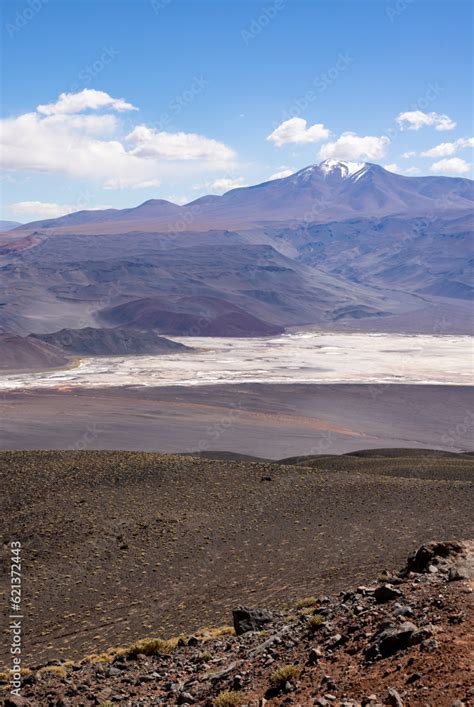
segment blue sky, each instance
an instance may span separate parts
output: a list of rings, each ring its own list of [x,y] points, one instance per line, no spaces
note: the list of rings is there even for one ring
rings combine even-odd
[[[259,182],[328,158],[377,162],[403,174],[443,174],[472,177],[472,115],[470,95],[472,80],[472,2],[466,0],[129,0],[5,0],[2,5],[2,142],[2,186],[3,218],[27,221],[83,208],[132,206],[152,197],[188,202],[204,193],[219,193],[234,186]]]

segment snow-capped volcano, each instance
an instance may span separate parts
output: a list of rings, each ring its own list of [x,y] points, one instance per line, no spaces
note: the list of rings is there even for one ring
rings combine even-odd
[[[70,227],[77,231],[77,225],[90,226],[96,230],[99,223],[104,223],[105,232],[125,232],[150,228],[180,230],[190,229],[233,228],[266,222],[297,221],[318,223],[355,217],[381,217],[394,214],[423,216],[447,211],[472,209],[474,198],[473,182],[469,179],[437,176],[411,177],[395,174],[374,163],[328,159],[323,162],[306,167],[289,176],[246,187],[232,189],[221,196],[204,196],[183,206],[157,199],[151,200],[132,209],[80,212],[56,219],[24,225],[23,229]]]
[[[323,173],[325,175],[338,174],[343,179],[355,175],[368,166],[366,162],[339,161],[334,159],[328,159],[319,164],[319,168]]]
[[[343,180],[352,179],[356,181],[366,173],[377,166],[370,163],[337,160],[332,158],[323,161],[319,164],[315,164],[298,171],[293,176],[298,181],[303,183],[312,180],[322,180],[332,182],[338,182]]]

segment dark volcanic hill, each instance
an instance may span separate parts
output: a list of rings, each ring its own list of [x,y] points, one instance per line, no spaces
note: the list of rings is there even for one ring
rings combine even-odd
[[[185,297],[173,299],[166,299],[157,297],[136,300],[104,310],[101,315],[104,321],[114,324],[123,324],[146,328],[153,327],[166,334],[186,336],[271,336],[282,332],[283,328],[264,321],[248,313],[241,308],[223,300],[212,297]]]
[[[28,339],[45,342],[50,345],[58,347],[68,355],[102,356],[135,355],[140,354],[160,354],[189,351],[188,347],[160,336],[153,330],[146,331],[128,328],[98,328],[86,327],[82,329],[64,329],[50,334],[38,335],[30,335]]]

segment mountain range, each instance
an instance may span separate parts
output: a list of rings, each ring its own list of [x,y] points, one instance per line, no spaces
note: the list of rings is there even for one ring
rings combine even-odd
[[[284,178],[232,190],[221,196],[205,196],[183,206],[157,199],[131,209],[76,212],[63,217],[25,224],[0,235],[0,330],[17,334],[49,334],[63,328],[104,327],[132,327],[172,335],[210,335],[243,336],[271,335],[291,326],[317,325],[321,328],[423,332],[469,332],[472,326],[472,249],[474,188],[470,179],[445,177],[411,177],[395,174],[376,164],[327,160]]]

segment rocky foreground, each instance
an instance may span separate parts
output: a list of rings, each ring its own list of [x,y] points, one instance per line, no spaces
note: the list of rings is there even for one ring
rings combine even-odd
[[[127,705],[132,706],[193,704],[218,707],[274,705],[309,705],[351,707],[385,705],[396,707],[419,705],[434,707],[472,705],[474,696],[470,671],[473,655],[473,614],[474,542],[431,542],[410,556],[405,568],[396,574],[384,570],[374,583],[349,589],[336,596],[303,597],[292,609],[278,612],[239,606],[233,612],[233,626],[168,640],[144,639],[128,647],[114,648],[102,654],[89,656],[78,662],[52,660],[25,673],[20,697],[8,696],[9,685],[3,680],[4,706],[34,705],[62,707],[68,705]]]

